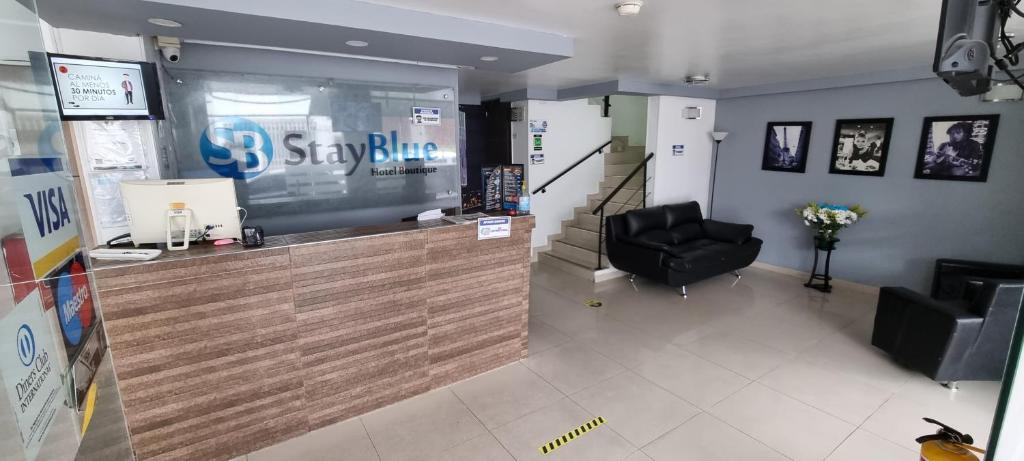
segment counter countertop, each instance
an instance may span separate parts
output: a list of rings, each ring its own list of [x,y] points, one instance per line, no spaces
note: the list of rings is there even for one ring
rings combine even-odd
[[[424,221],[413,221],[327,230],[265,237],[265,246],[254,248],[245,248],[239,243],[217,246],[210,242],[191,244],[187,250],[164,250],[157,258],[147,261],[92,260],[93,270],[101,270],[136,266],[160,262],[224,255],[327,242],[398,233],[469,224],[455,224],[439,219]],[[529,217],[533,215],[512,216],[513,219]],[[498,213],[492,216],[503,216]]]

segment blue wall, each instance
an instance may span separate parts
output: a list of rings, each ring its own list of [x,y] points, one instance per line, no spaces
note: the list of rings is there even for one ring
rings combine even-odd
[[[873,286],[900,285],[922,290],[929,286],[934,259],[945,257],[1024,263],[1024,111],[1023,103],[981,103],[978,98],[961,98],[938,79],[719,100],[716,127],[731,134],[721,145],[715,199],[715,218],[755,224],[755,234],[766,240],[759,261],[808,272],[812,263],[811,232],[792,211],[809,201],[821,200],[848,204],[860,203],[870,211],[868,218],[841,233],[839,249],[834,253],[832,276]],[[1002,114],[987,183],[913,179],[913,175],[924,116],[976,114]],[[828,174],[828,170],[836,119],[895,117],[894,129],[884,178]],[[761,161],[766,125],[770,121],[813,121],[806,174],[761,171]]]

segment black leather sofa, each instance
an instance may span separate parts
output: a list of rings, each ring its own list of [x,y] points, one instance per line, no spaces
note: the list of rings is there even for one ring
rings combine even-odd
[[[735,224],[703,219],[698,202],[686,203],[631,210],[623,214],[606,217],[606,245],[609,262],[617,269],[664,283],[679,289],[682,295],[686,296],[686,285],[710,277],[747,267],[756,259],[763,241],[752,236],[753,225]]]
[[[871,343],[890,354],[895,361],[954,389],[959,380],[1001,380],[1016,322],[1024,297],[1024,266],[946,259],[938,259],[930,295],[924,295],[902,287],[882,287],[880,292]]]

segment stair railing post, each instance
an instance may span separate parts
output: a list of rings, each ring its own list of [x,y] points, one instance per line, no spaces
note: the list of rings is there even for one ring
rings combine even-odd
[[[597,253],[598,253],[596,270],[601,270],[602,268],[601,260],[602,260],[603,249],[602,245],[603,237],[604,213],[604,208],[602,207],[600,211],[599,224],[599,229],[598,248]]]
[[[647,163],[648,162],[644,161],[643,166],[643,180],[642,185],[643,183],[642,195],[643,193],[642,200],[642,208],[646,208],[647,186],[647,180],[648,176]]]

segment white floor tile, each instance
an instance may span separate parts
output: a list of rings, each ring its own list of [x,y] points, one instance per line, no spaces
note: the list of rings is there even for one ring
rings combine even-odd
[[[580,436],[548,454],[541,454],[540,447],[598,416],[588,412],[570,399],[565,398],[548,407],[492,431],[505,448],[507,448],[518,461],[538,460],[553,461],[587,460],[592,461],[620,461],[638,449],[605,424]]]
[[[535,317],[531,317],[528,326],[528,354],[536,354],[565,343],[571,340],[568,335],[545,323]]]
[[[544,407],[564,397],[564,395],[522,364],[517,362],[456,384],[450,387],[455,393],[484,424],[488,428],[494,428],[515,420],[524,415]]]
[[[575,401],[592,414],[604,417],[608,421],[608,425],[634,445],[639,447],[645,445],[699,413],[699,409],[675,396],[638,375],[631,372],[626,372],[570,396]]]
[[[826,461],[862,461],[866,459],[873,461],[904,461],[918,459],[918,453],[890,442],[863,430],[857,430],[828,457]]]
[[[702,413],[642,449],[655,461],[734,461],[747,460],[770,461],[785,461],[787,458],[760,442],[706,413]]]
[[[637,451],[625,459],[624,461],[653,461],[653,459],[642,451]]]
[[[423,458],[432,461],[514,461],[514,459],[490,433],[475,438],[451,448],[433,456],[427,456]]]
[[[360,420],[355,418],[316,430],[298,437],[270,447],[265,448],[247,455],[248,461],[284,461],[300,459],[310,461],[327,461],[331,460],[358,461],[375,461],[379,459],[377,453]]]
[[[749,383],[750,380],[724,368],[681,350],[675,350],[671,352],[649,352],[638,358],[636,362],[628,365],[637,373],[700,408],[706,410]]]
[[[735,335],[725,334],[712,334],[682,347],[697,356],[718,364],[750,379],[756,379],[773,370],[789,359],[792,355],[748,340]]]
[[[716,405],[711,412],[716,417],[748,434],[785,455],[797,461],[810,460],[818,461],[824,459],[857,427],[781,394],[757,383],[753,383],[744,389]]]
[[[435,455],[486,433],[486,429],[449,388],[442,388],[381,409],[367,414],[362,417],[366,429],[382,461],[405,460],[416,460]]]
[[[962,432],[970,434],[974,437],[975,445],[984,447],[988,441],[993,418],[993,411],[986,408],[969,405],[961,405],[951,402],[934,402],[927,403],[904,396],[896,396],[888,401],[861,426],[861,428],[892,442],[912,450],[920,449],[914,438],[935,432],[937,428],[921,419],[927,417],[937,420]]]
[[[589,348],[581,342],[574,341],[539,354],[528,357],[523,363],[565,394],[570,394],[594,385],[625,370],[621,365],[605,357]]]
[[[822,369],[805,362],[797,360],[786,364],[763,377],[758,382],[786,395],[853,424],[860,425],[884,403],[892,396],[891,392],[876,388],[861,381],[835,372]]]

